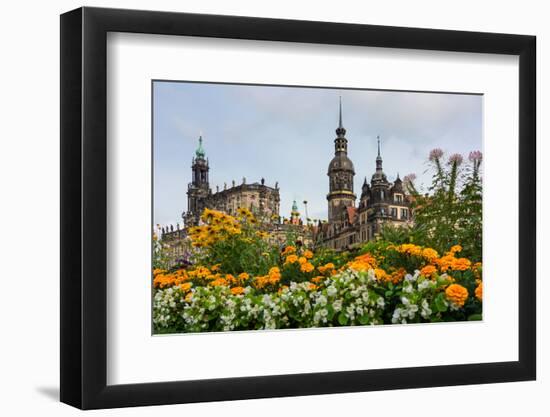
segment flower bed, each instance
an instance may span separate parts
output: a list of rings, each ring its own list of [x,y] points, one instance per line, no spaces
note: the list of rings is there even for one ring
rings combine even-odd
[[[154,269],[153,323],[156,333],[192,332],[344,326],[475,320],[481,319],[482,305],[482,265],[459,256],[462,248],[457,244],[441,256],[435,249],[409,244],[396,245],[386,242],[369,243],[353,255],[345,253],[339,254],[324,250],[314,252],[299,245],[288,245],[281,249],[273,242],[249,211],[243,209],[237,217],[206,209],[203,218],[204,224],[190,231],[190,240],[196,251],[193,256],[195,263],[187,268],[169,271],[159,268]]]

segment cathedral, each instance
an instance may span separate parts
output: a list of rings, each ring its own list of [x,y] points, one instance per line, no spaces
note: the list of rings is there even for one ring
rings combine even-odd
[[[183,212],[182,216],[186,228],[198,224],[201,215],[205,208],[218,210],[234,216],[240,207],[248,208],[264,223],[273,223],[279,220],[279,208],[280,200],[278,183],[274,187],[266,186],[264,178],[259,182],[247,184],[244,177],[242,183],[237,185],[235,181],[228,187],[226,183],[221,191],[218,186],[213,193],[209,183],[209,163],[202,145],[202,136],[200,136],[198,147],[192,160],[192,180],[188,185],[187,195],[188,199],[187,212]]]
[[[404,191],[402,181],[399,177],[393,182],[389,182],[383,170],[383,163],[380,151],[380,138],[378,137],[378,153],[376,159],[376,169],[369,184],[366,177],[363,183],[358,205],[356,202],[357,196],[354,191],[354,182],[355,170],[354,165],[348,155],[348,142],[342,120],[342,106],[340,100],[339,117],[339,124],[336,130],[336,137],[334,141],[335,153],[328,166],[329,190],[327,195],[328,207],[328,220],[325,224],[320,222],[315,231],[315,239],[316,245],[338,250],[346,249],[358,243],[366,242],[374,238],[381,230],[384,224],[398,226],[412,224],[412,217],[410,197]]]

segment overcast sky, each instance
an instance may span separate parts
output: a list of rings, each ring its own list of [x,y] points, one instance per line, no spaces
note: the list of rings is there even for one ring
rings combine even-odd
[[[365,175],[369,181],[375,169],[376,136],[380,135],[384,170],[391,182],[399,172],[401,177],[415,172],[419,183],[427,184],[431,177],[426,160],[430,150],[439,146],[449,155],[458,152],[466,157],[471,150],[482,150],[482,97],[477,95],[420,93],[382,91],[235,85],[177,82],[154,82],[154,224],[181,223],[181,212],[187,209],[187,185],[191,179],[191,160],[202,131],[204,148],[210,163],[210,185],[214,192],[217,184],[222,189],[225,181],[229,187],[233,179],[240,184],[244,176],[249,184],[264,178],[271,187],[278,181],[281,195],[281,216],[289,217],[293,199],[298,202],[300,211],[304,214],[302,200],[308,200],[308,217],[326,219],[328,186],[327,167],[334,154],[335,129],[338,123],[338,99],[342,97],[344,126],[347,130],[348,152],[356,171],[354,189],[358,197]]]

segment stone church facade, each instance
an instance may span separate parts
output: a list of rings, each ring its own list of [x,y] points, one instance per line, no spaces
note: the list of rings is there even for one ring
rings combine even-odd
[[[378,136],[378,153],[376,159],[376,169],[369,184],[366,177],[363,183],[358,205],[354,187],[355,167],[348,155],[348,142],[345,129],[342,122],[342,107],[340,101],[339,124],[336,130],[336,137],[334,141],[335,153],[328,167],[329,191],[327,195],[328,207],[328,222],[318,224],[314,239],[317,245],[337,250],[344,250],[354,245],[374,239],[380,232],[383,226],[387,224],[398,226],[412,224],[412,214],[410,196],[405,193],[402,181],[399,177],[393,182],[388,181],[387,177],[383,170],[383,163],[380,151],[380,140]]]
[[[240,207],[250,209],[263,223],[272,223],[279,220],[280,198],[278,184],[273,187],[266,185],[263,177],[260,182],[247,183],[244,177],[241,184],[236,185],[234,180],[229,188],[226,183],[221,191],[218,186],[213,193],[209,183],[209,163],[202,145],[202,137],[199,137],[199,144],[192,162],[192,180],[188,185],[187,195],[188,199],[188,211],[182,213],[185,227],[196,226],[199,222],[200,216],[205,208],[218,210],[234,216]]]

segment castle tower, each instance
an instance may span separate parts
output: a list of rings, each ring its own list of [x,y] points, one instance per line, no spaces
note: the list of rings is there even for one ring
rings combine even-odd
[[[348,142],[345,136],[347,130],[343,127],[342,118],[342,105],[340,97],[339,110],[339,124],[336,133],[337,136],[334,141],[335,147],[335,155],[329,165],[327,174],[329,177],[329,192],[327,196],[328,204],[328,219],[329,223],[334,223],[342,220],[342,212],[348,207],[355,207],[356,196],[353,191],[353,182],[355,173],[353,163],[347,156],[348,146]]]
[[[380,233],[381,225],[385,217],[390,216],[388,211],[390,200],[390,191],[391,185],[387,179],[386,175],[383,170],[383,162],[380,149],[380,137],[377,135],[378,149],[378,153],[376,159],[376,170],[371,179],[371,200],[370,205],[373,209],[374,228],[373,233]]]
[[[209,180],[208,176],[209,170],[209,166],[208,161],[205,156],[205,152],[203,146],[202,134],[199,138],[199,144],[195,152],[195,156],[192,160],[192,182],[188,184],[188,189],[187,193],[188,199],[188,211],[182,215],[185,221],[186,226],[192,226],[197,224],[204,208],[204,199],[209,195]]]

